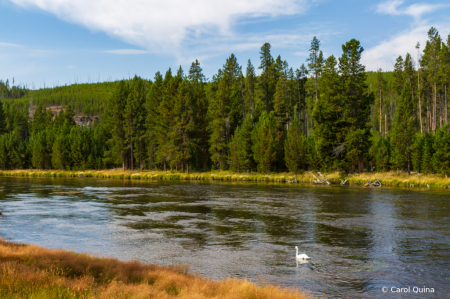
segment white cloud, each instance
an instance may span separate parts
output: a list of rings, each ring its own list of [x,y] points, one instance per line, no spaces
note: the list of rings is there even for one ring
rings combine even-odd
[[[114,49],[116,50],[112,50],[102,51],[105,53],[117,54],[122,55],[129,55],[142,54],[146,54],[149,52],[145,50],[131,49]]]
[[[200,0],[164,0],[99,0],[95,1],[87,0],[8,0],[18,5],[27,8],[38,8],[51,13],[63,20],[81,25],[93,30],[105,32],[109,35],[117,37],[128,43],[142,47],[153,52],[168,53],[180,53],[182,42],[200,40],[206,37],[225,36],[232,36],[231,28],[236,21],[244,17],[272,17],[297,14],[305,11],[312,0],[234,0],[222,1]]]
[[[417,54],[415,47],[418,41],[422,46],[422,51],[427,39],[427,33],[430,27],[430,26],[424,24],[413,29],[405,31],[395,36],[388,40],[382,42],[376,46],[364,51],[361,59],[363,64],[366,65],[366,70],[370,70],[374,71],[381,67],[384,70],[392,70],[396,58],[400,55],[404,57],[408,52],[416,58]]]
[[[394,0],[392,1],[388,1],[380,3],[377,7],[376,11],[379,13],[393,15],[407,15],[411,16],[415,18],[420,18],[423,14],[430,13],[438,9],[450,5],[446,4],[413,4],[407,7],[399,8],[405,1],[401,0]]]
[[[20,45],[11,43],[0,42],[0,47],[20,47]]]
[[[450,28],[450,24],[433,22],[421,19],[422,15],[428,13],[450,6],[447,4],[413,4],[409,6],[399,7],[406,1],[400,0],[395,0],[380,3],[377,7],[376,12],[396,16],[401,15],[405,15],[413,17],[409,26],[410,28],[395,35],[375,46],[363,52],[362,58],[362,62],[366,65],[366,69],[375,71],[379,68],[386,70],[392,70],[396,59],[400,54],[403,58],[409,52],[417,62],[417,51],[415,47],[418,41],[421,44],[421,53],[428,38],[427,33],[431,27],[437,28],[443,32],[449,32]]]

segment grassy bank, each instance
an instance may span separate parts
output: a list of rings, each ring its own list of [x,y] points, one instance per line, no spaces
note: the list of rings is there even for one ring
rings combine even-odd
[[[88,177],[118,179],[149,180],[183,180],[206,181],[237,181],[260,182],[290,183],[294,178],[294,173],[276,173],[268,174],[246,173],[235,173],[227,171],[219,171],[196,173],[186,173],[167,171],[135,171],[109,170],[67,171],[43,170],[12,170],[10,171],[0,171],[0,176],[46,177]],[[393,172],[382,172],[342,175],[337,172],[325,174],[324,175],[331,184],[339,184],[343,179],[347,179],[350,184],[364,186],[367,181],[373,181],[377,179],[385,186],[412,187],[424,187],[441,188],[450,186],[450,179],[435,175],[427,175],[414,173],[410,175],[406,173],[399,173]],[[312,184],[316,179],[320,177],[318,173],[314,171],[304,173],[296,176],[298,183]]]
[[[246,280],[230,279],[219,281],[212,281],[188,273],[185,266],[160,266],[152,264],[144,264],[137,261],[122,262],[116,259],[92,257],[86,254],[79,254],[62,250],[51,250],[32,245],[22,245],[4,241],[0,238],[0,298],[149,298],[255,298],[298,298],[311,298],[310,296],[297,290],[263,284],[257,285]]]

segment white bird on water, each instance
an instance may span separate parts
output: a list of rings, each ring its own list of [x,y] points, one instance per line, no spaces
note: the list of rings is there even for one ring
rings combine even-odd
[[[300,254],[299,256],[298,251],[298,246],[295,246],[296,252],[296,259],[301,260],[308,260],[311,258],[309,257],[305,254]]]

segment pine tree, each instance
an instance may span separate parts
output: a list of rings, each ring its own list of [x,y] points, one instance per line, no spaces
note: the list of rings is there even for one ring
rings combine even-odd
[[[151,168],[155,167],[157,163],[157,159],[156,154],[158,145],[159,119],[160,121],[159,107],[163,98],[163,78],[159,71],[155,75],[154,81],[148,93],[146,105],[147,117],[145,124],[146,124],[146,130],[148,158],[149,162]]]
[[[343,117],[345,106],[343,95],[342,84],[337,71],[337,62],[334,56],[330,56],[326,61],[319,86],[321,97],[316,101],[312,116],[315,121],[315,142],[318,158],[320,162],[321,168],[326,169],[333,167],[340,167],[339,161],[343,159],[345,151],[345,134],[349,125]]]
[[[374,98],[378,99],[378,103],[375,103],[374,108],[378,108],[379,110],[379,118],[374,117],[374,119],[378,119],[379,123],[378,122],[378,126],[375,126],[375,129],[379,128],[379,132],[380,136],[383,136],[383,129],[382,131],[383,123],[383,96],[385,93],[387,83],[383,75],[382,69],[381,68],[377,70],[376,84],[375,89],[376,97]]]
[[[285,151],[285,158],[286,164],[290,172],[296,174],[300,171],[302,171],[306,168],[308,156],[308,148],[306,138],[303,134],[301,130],[300,125],[297,119],[295,119],[287,132],[287,138],[284,143]]]
[[[346,157],[349,163],[357,166],[359,172],[363,171],[363,162],[368,153],[370,146],[370,128],[369,124],[370,116],[370,107],[374,100],[373,93],[367,92],[366,74],[364,65],[361,64],[361,55],[364,50],[361,46],[359,41],[352,39],[344,45],[342,47],[344,53],[339,60],[339,66],[343,88],[342,94],[345,98],[345,104],[344,116],[348,125],[347,129],[348,131],[345,137],[346,153]]]
[[[232,137],[229,145],[230,149],[230,167],[233,172],[237,172],[240,173],[239,148],[239,141],[240,129],[241,128],[237,127],[234,134]]]
[[[404,79],[404,62],[402,56],[399,56],[396,60],[396,62],[394,68],[394,78],[393,87],[399,96],[400,95],[403,89]]]
[[[0,100],[0,135],[5,134],[7,131],[7,126],[5,113],[3,108],[3,104]]]
[[[128,95],[124,113],[124,128],[130,155],[130,167],[132,171],[134,168],[134,154],[137,156],[141,170],[143,169],[145,158],[146,160],[145,131],[145,121],[146,117],[145,102],[145,89],[143,80],[139,77],[135,76],[130,84],[130,92]]]
[[[414,171],[420,173],[422,170],[423,150],[424,144],[424,140],[421,133],[416,133],[413,139],[412,144],[411,157],[411,161],[412,167]]]
[[[435,151],[433,157],[433,161],[434,169],[439,173],[445,175],[446,179],[448,177],[450,170],[450,130],[448,125],[445,125],[444,127],[437,130],[435,135],[434,142],[434,147]]]
[[[415,132],[415,122],[414,118],[415,114],[414,109],[414,102],[411,91],[411,87],[409,82],[405,82],[402,93],[398,100],[398,104],[394,118],[394,124],[392,138],[391,140],[393,149],[392,156],[392,164],[396,167],[401,169],[406,166],[409,174],[411,169],[411,161],[412,143]]]
[[[171,141],[176,149],[175,160],[177,163],[181,163],[183,173],[186,165],[187,173],[189,173],[189,164],[195,145],[194,137],[195,123],[192,99],[190,92],[190,84],[187,78],[184,78],[180,85],[179,85],[174,107],[174,125],[171,132]]]
[[[124,171],[126,168],[127,144],[125,128],[125,124],[124,113],[128,96],[129,94],[129,89],[126,83],[123,80],[118,83],[117,87],[112,96],[109,102],[109,105],[107,109],[107,118],[109,131],[111,132],[111,138],[108,142],[110,146],[111,150],[111,157],[114,164],[122,163]]]
[[[425,47],[421,62],[422,67],[425,69],[426,73],[427,80],[432,87],[432,99],[430,113],[431,129],[433,132],[436,131],[437,125],[437,87],[439,64],[439,54],[441,50],[441,39],[437,30],[432,27],[428,32],[428,40]]]
[[[247,66],[245,82],[246,94],[246,111],[249,111],[251,117],[253,118],[255,115],[255,92],[256,78],[255,69],[250,60],[249,58]]]
[[[425,174],[433,173],[434,171],[433,163],[434,147],[434,135],[433,135],[429,133],[424,135],[423,159],[422,162],[422,172],[427,173]]]
[[[277,133],[276,123],[272,116],[270,116],[265,113],[263,113],[260,118],[253,131],[252,136],[252,141],[253,143],[252,150],[254,154],[254,159],[257,164],[258,172],[263,173],[267,173],[271,171],[274,167],[276,160],[277,149],[279,145],[279,141]]]
[[[210,125],[211,128],[210,145],[211,160],[222,169],[227,169],[228,165],[227,164],[229,152],[228,144],[230,140],[231,133],[230,104],[230,90],[229,81],[226,76],[222,76],[215,96],[211,100],[208,113],[211,120]]]
[[[321,50],[320,52],[320,41],[314,36],[311,42],[310,53],[309,58],[306,60],[309,62],[308,65],[309,71],[312,75],[314,79],[315,83],[315,101],[317,101],[319,96],[318,93],[318,79],[320,75],[322,69],[323,61],[323,54]]]
[[[265,109],[267,114],[272,110],[271,106],[273,91],[273,80],[274,82],[273,73],[273,68],[274,62],[270,52],[271,46],[269,43],[265,43],[261,48],[260,53],[260,57],[261,63],[259,67],[262,71],[260,78],[260,82],[262,90],[265,105]]]

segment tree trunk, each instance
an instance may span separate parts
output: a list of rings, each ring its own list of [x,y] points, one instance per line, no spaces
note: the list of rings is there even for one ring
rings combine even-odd
[[[388,135],[388,123],[387,114],[385,114],[385,137],[389,136]]]
[[[379,89],[380,101],[380,113],[379,111],[380,122],[379,126],[380,136],[382,136],[382,102],[381,89],[381,85]]]
[[[133,140],[132,131],[131,134],[130,139],[131,143],[130,141],[131,153],[131,170],[133,170]]]
[[[164,171],[167,171],[166,166],[166,161],[164,161]]]
[[[184,173],[184,161],[181,162],[182,166],[182,173]]]
[[[448,124],[448,109],[447,105],[448,105],[447,99],[446,84],[444,86],[444,118],[445,124]]]
[[[433,87],[433,105],[432,122],[432,129],[434,133],[436,131],[437,123],[437,97],[436,82],[434,82]]]
[[[186,164],[187,174],[189,174],[189,164],[188,163]]]
[[[418,67],[418,90],[419,108],[419,113],[420,127],[421,135],[423,135],[423,125],[422,120],[421,101],[420,84],[420,70]]]
[[[410,159],[408,155],[408,175],[410,175]]]

